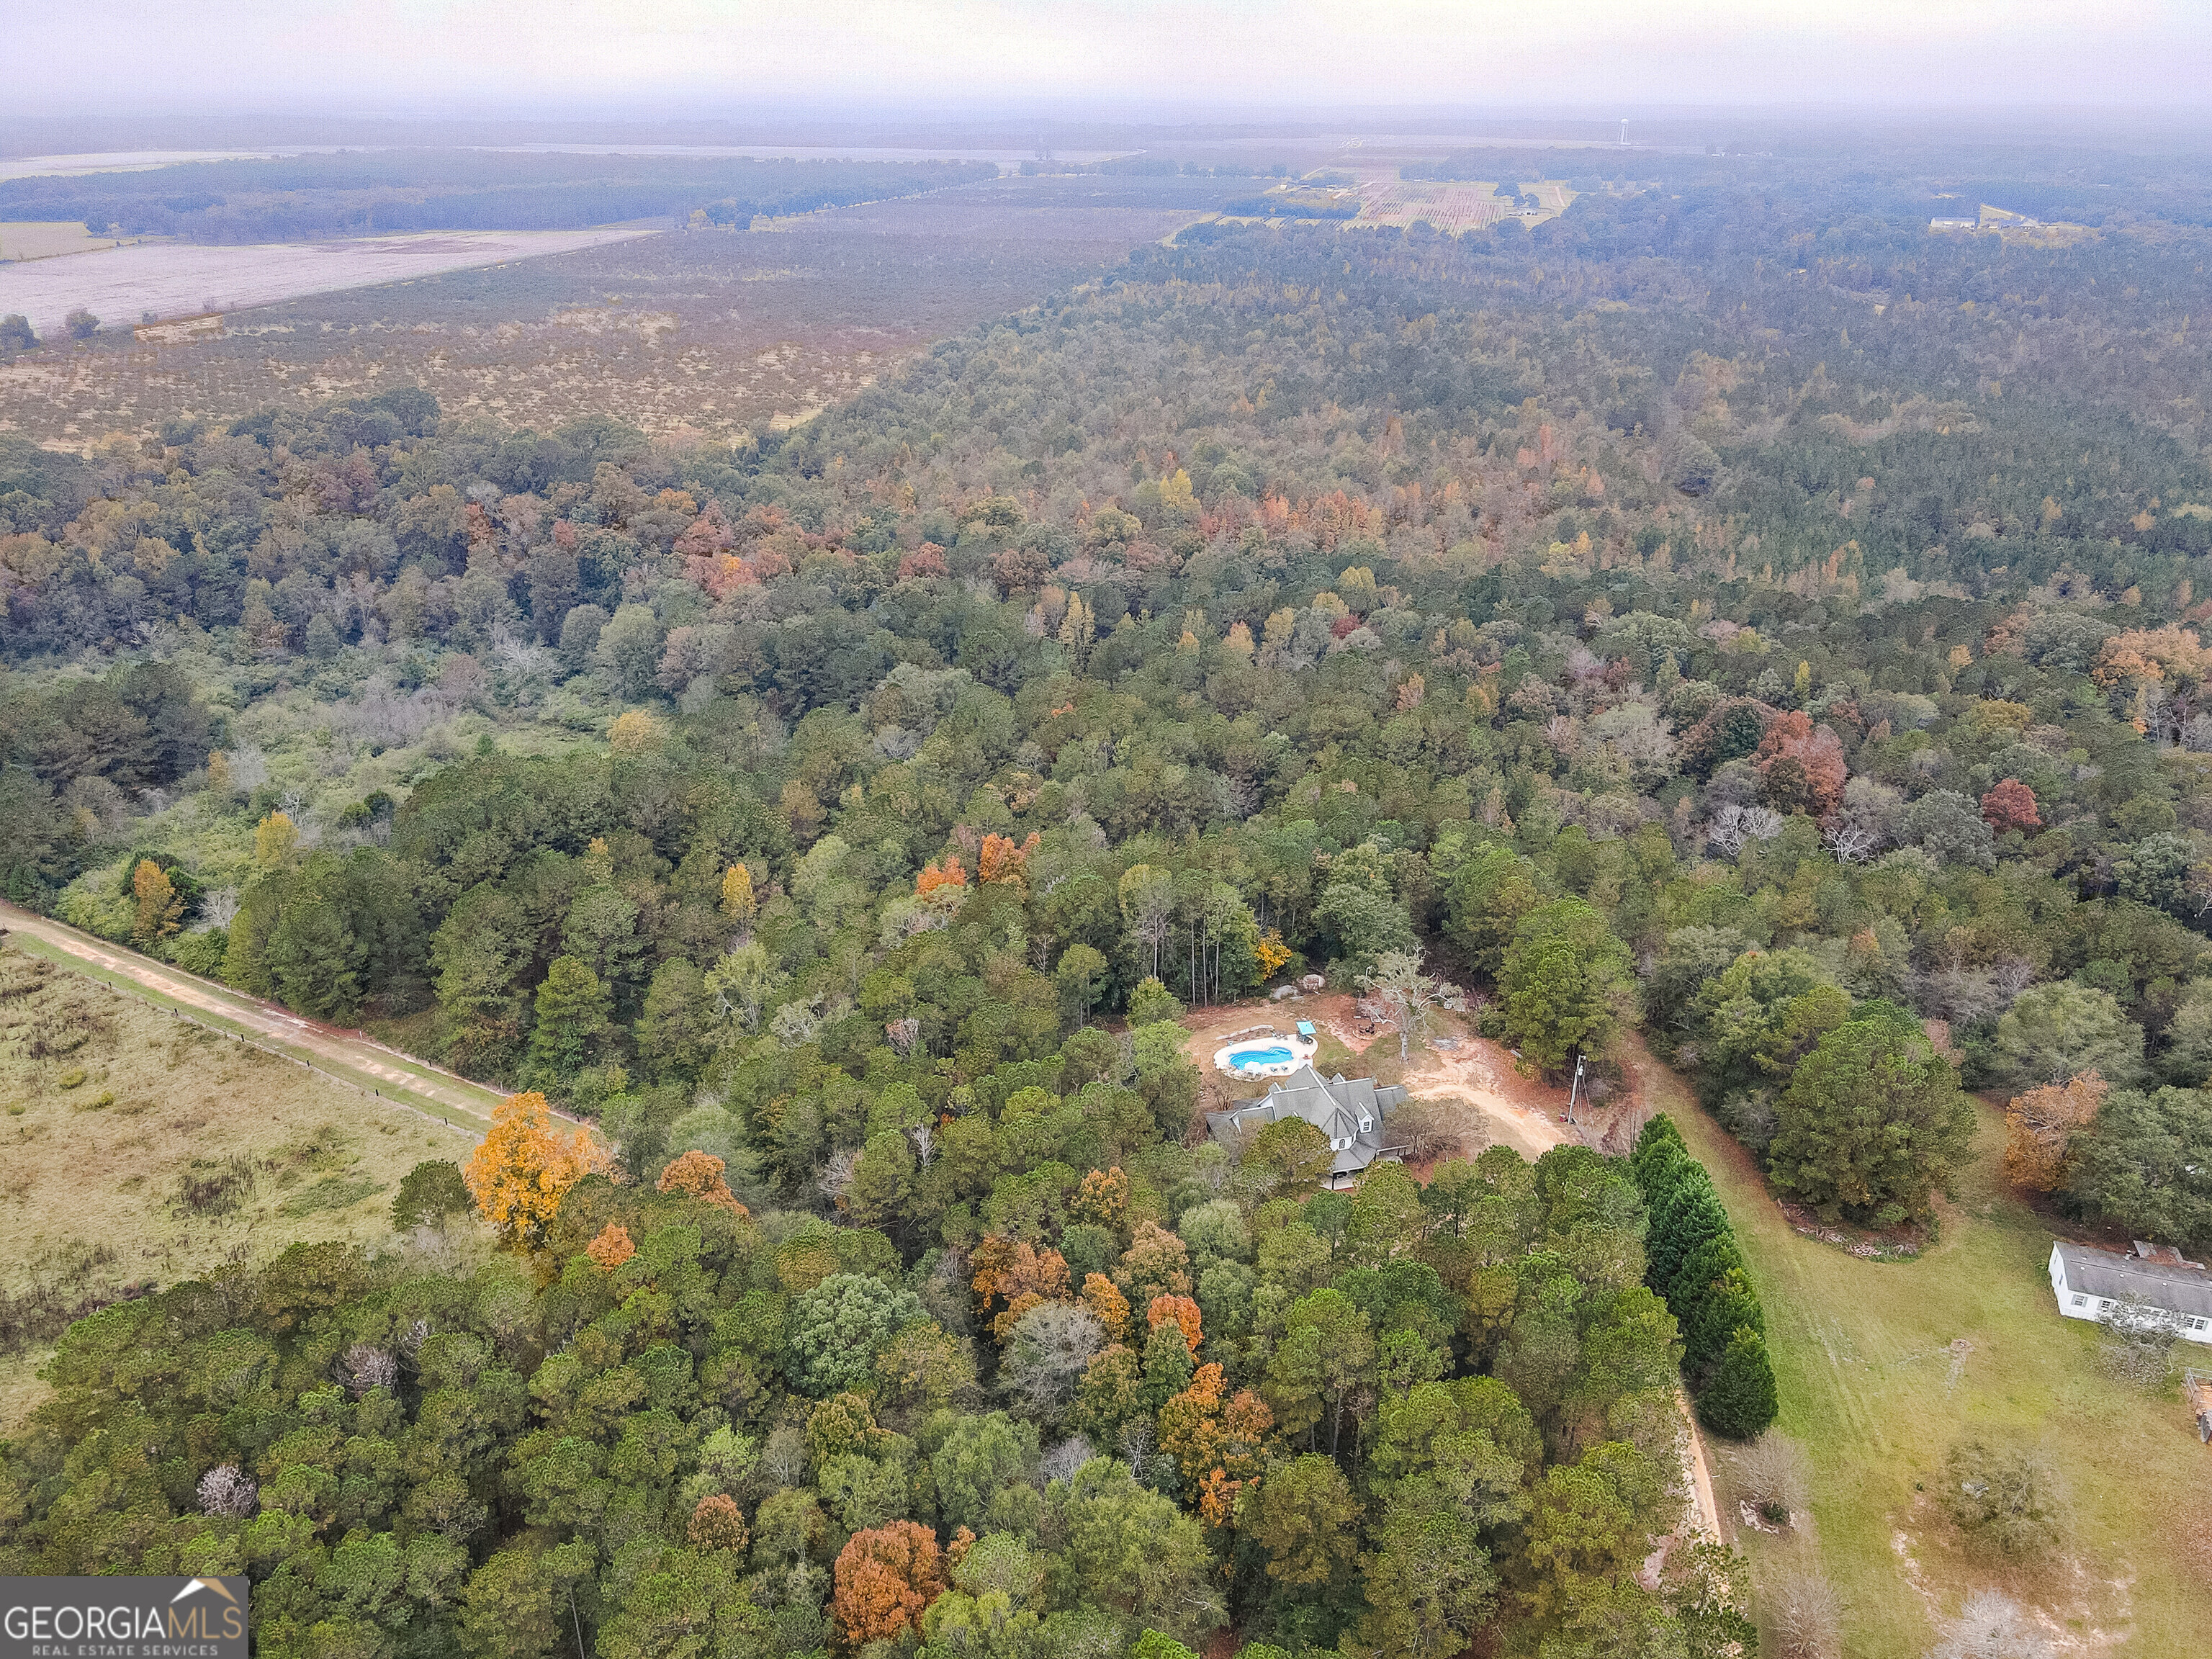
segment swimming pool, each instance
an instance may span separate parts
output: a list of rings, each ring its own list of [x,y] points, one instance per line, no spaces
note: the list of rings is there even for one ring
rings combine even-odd
[[[1260,1048],[1240,1050],[1230,1055],[1230,1065],[1239,1069],[1248,1066],[1275,1065],[1288,1062],[1293,1058],[1293,1052],[1286,1047],[1277,1046]]]

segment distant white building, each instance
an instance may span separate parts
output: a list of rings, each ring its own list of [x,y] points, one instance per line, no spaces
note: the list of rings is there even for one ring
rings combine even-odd
[[[1325,1082],[1309,1064],[1303,1064],[1262,1097],[1225,1112],[1207,1114],[1207,1123],[1215,1138],[1233,1148],[1248,1134],[1288,1117],[1301,1118],[1322,1131],[1334,1156],[1327,1184],[1332,1188],[1349,1186],[1374,1160],[1404,1150],[1389,1143],[1383,1120],[1407,1099],[1408,1091],[1401,1085],[1376,1086],[1371,1079],[1346,1079],[1340,1073]]]
[[[2212,1346],[2212,1277],[2201,1264],[2189,1261],[2173,1249],[2136,1241],[2130,1253],[2124,1255],[2063,1243],[2054,1243],[2048,1267],[2060,1314],[2069,1318],[2097,1321],[2132,1299],[2142,1305],[2166,1310],[2178,1317],[2182,1337]]]

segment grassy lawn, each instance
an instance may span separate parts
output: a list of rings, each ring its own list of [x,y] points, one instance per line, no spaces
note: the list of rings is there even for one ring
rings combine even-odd
[[[2004,1187],[1997,1170],[2002,1120],[1984,1110],[1977,1163],[1960,1177],[1937,1245],[1914,1262],[1874,1264],[1793,1232],[1777,1209],[1749,1157],[1698,1108],[1688,1089],[1654,1063],[1646,1073],[1656,1106],[1669,1112],[1718,1185],[1759,1284],[1782,1395],[1780,1429],[1804,1444],[1811,1464],[1814,1522],[1799,1536],[1743,1533],[1757,1582],[1767,1590],[1814,1558],[1842,1597],[1850,1659],[1920,1659],[1969,1591],[1999,1588],[2040,1613],[2064,1652],[2201,1656],[2212,1647],[2212,1581],[2182,1553],[2188,1535],[2212,1533],[2212,1449],[2200,1444],[2176,1384],[2149,1396],[2106,1378],[2095,1365],[2096,1328],[2059,1318],[2045,1272],[2052,1236]],[[1934,1501],[1942,1462],[1954,1440],[1967,1436],[2040,1447],[2061,1474],[2067,1538],[2053,1557],[2021,1565],[1969,1550]],[[1781,1651],[1769,1628],[1763,1651]],[[1734,1515],[1723,1471],[1723,1507]]]
[[[388,1240],[390,1198],[401,1176],[425,1158],[465,1159],[473,1138],[207,1030],[11,946],[0,950],[0,1294],[13,1299],[46,1287],[61,1306],[108,1299],[131,1284],[173,1285],[235,1260],[265,1261],[297,1239]],[[35,1373],[52,1347],[40,1340],[27,1347],[0,1347],[0,1435],[45,1395]]]

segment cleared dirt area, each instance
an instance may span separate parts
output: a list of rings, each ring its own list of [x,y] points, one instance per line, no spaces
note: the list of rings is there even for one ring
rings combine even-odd
[[[64,1317],[140,1289],[197,1278],[233,1260],[261,1261],[300,1239],[374,1240],[388,1235],[390,1200],[399,1179],[422,1160],[465,1158],[472,1138],[154,1007],[10,945],[0,949],[0,1435],[45,1394],[34,1374]]]
[[[1264,1096],[1267,1083],[1243,1083],[1212,1066],[1213,1052],[1231,1036],[1261,1025],[1288,1032],[1297,1020],[1313,1021],[1321,1042],[1313,1063],[1321,1074],[1371,1075],[1382,1083],[1404,1082],[1413,1101],[1431,1105],[1461,1133],[1469,1153],[1492,1144],[1510,1146],[1532,1161],[1551,1147],[1577,1139],[1574,1129],[1559,1120],[1566,1096],[1519,1075],[1510,1055],[1498,1045],[1474,1034],[1471,1022],[1447,1014],[1432,1017],[1429,1040],[1401,1061],[1395,1026],[1360,1018],[1356,999],[1346,994],[1321,992],[1278,1002],[1249,1002],[1193,1012],[1182,1021],[1189,1036],[1186,1049],[1213,1098],[1222,1103]]]
[[[655,233],[651,228],[616,226],[575,231],[526,232],[437,232],[313,242],[226,246],[150,241],[118,246],[86,240],[100,256],[0,264],[0,312],[25,314],[42,340],[61,332],[65,314],[82,306],[110,325],[263,307],[305,295],[574,251]]]

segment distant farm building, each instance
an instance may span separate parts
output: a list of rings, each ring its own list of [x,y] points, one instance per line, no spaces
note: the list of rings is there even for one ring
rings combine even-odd
[[[1403,1085],[1376,1086],[1371,1079],[1346,1079],[1340,1073],[1325,1081],[1309,1065],[1303,1065],[1261,1098],[1224,1112],[1207,1114],[1208,1128],[1218,1140],[1232,1147],[1270,1124],[1294,1117],[1313,1124],[1325,1137],[1334,1157],[1326,1182],[1332,1188],[1347,1187],[1375,1160],[1405,1150],[1389,1143],[1384,1121],[1408,1098]]]
[[[2050,1261],[2050,1278],[2063,1316],[2094,1322],[2130,1306],[2161,1310],[2175,1317],[2180,1336],[2199,1343],[2212,1344],[2212,1279],[2202,1265],[2186,1261],[2175,1249],[2136,1241],[2130,1254],[2122,1254],[2063,1243],[2054,1243]]]

